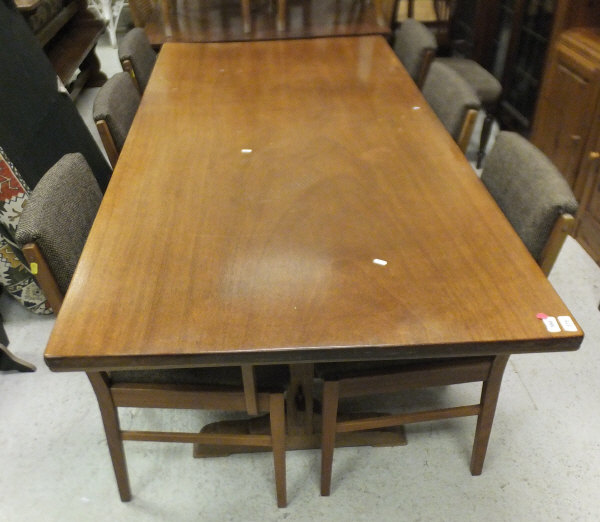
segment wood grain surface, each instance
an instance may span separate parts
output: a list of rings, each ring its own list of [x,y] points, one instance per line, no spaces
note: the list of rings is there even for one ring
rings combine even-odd
[[[160,54],[47,347],[46,361],[52,370],[133,367],[167,367],[220,364],[493,354],[577,349],[582,339],[582,332],[550,334],[535,314],[566,315],[570,314],[382,37],[344,38],[212,44],[165,44]]]

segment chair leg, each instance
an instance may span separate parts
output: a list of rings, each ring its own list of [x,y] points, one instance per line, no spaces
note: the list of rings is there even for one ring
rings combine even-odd
[[[36,371],[36,367],[32,364],[24,360],[19,358],[12,353],[8,349],[5,345],[0,343],[0,371],[8,371],[15,370],[21,372],[32,372]]]
[[[478,417],[470,469],[472,475],[481,475],[490,436],[503,375],[509,356],[507,355],[500,355],[495,357],[491,367],[489,376],[482,386],[481,405],[481,410]]]
[[[111,457],[121,500],[124,502],[131,500],[131,493],[127,470],[123,443],[120,434],[120,429],[117,409],[114,405],[110,392],[108,380],[108,376],[103,372],[88,372],[87,374],[97,398],[103,422],[109,450]]]
[[[286,0],[278,0],[277,24],[277,31],[284,31],[286,27]]]
[[[479,149],[477,155],[477,168],[481,168],[482,161],[485,156],[485,150],[491,133],[494,117],[490,110],[486,110],[486,113],[481,132],[480,139]]]
[[[242,13],[242,17],[243,29],[244,33],[251,33],[251,27],[250,4],[250,0],[241,0]]]
[[[321,496],[329,496],[330,492],[332,469],[332,461],[335,444],[337,413],[339,397],[339,386],[338,382],[332,381],[325,381],[323,391],[322,424],[321,469]]]
[[[277,505],[281,508],[287,506],[286,483],[286,455],[285,414],[284,399],[283,394],[270,394],[270,424],[272,444],[272,449],[274,461],[275,478],[277,499]]]

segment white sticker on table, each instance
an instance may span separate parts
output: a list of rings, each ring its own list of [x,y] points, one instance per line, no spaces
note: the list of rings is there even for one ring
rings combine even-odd
[[[554,333],[562,331],[555,317],[549,316],[546,317],[542,319],[542,320],[548,331],[549,332]]]
[[[558,321],[562,327],[564,331],[571,332],[576,332],[578,331],[577,327],[570,316],[558,316]]]

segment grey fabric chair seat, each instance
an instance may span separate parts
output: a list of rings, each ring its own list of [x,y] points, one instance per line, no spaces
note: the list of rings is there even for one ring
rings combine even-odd
[[[238,388],[243,386],[241,369],[238,365],[230,367],[211,367],[163,370],[131,370],[110,372],[112,383],[132,382],[148,384],[208,385],[234,387]],[[255,366],[255,375],[258,388],[264,391],[275,391],[284,390],[289,380],[289,367],[285,365],[274,365],[270,366]]]
[[[479,64],[473,60],[456,57],[448,57],[444,58],[438,58],[435,60],[450,67],[464,78],[473,89],[484,106],[488,106],[497,103],[502,91],[502,87],[499,81],[489,72]]]
[[[137,85],[139,92],[143,93],[149,80],[152,71],[157,58],[157,54],[152,48],[143,28],[137,27],[128,32],[119,43],[118,50],[118,56],[124,70],[130,74]]]

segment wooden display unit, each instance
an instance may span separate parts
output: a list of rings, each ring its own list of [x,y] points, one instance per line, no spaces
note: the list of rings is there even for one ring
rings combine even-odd
[[[598,172],[600,167],[600,0],[563,0],[558,2],[550,50],[541,90],[537,105],[531,139],[554,163],[567,180],[580,204],[574,232],[574,237],[600,265],[600,201]]]

